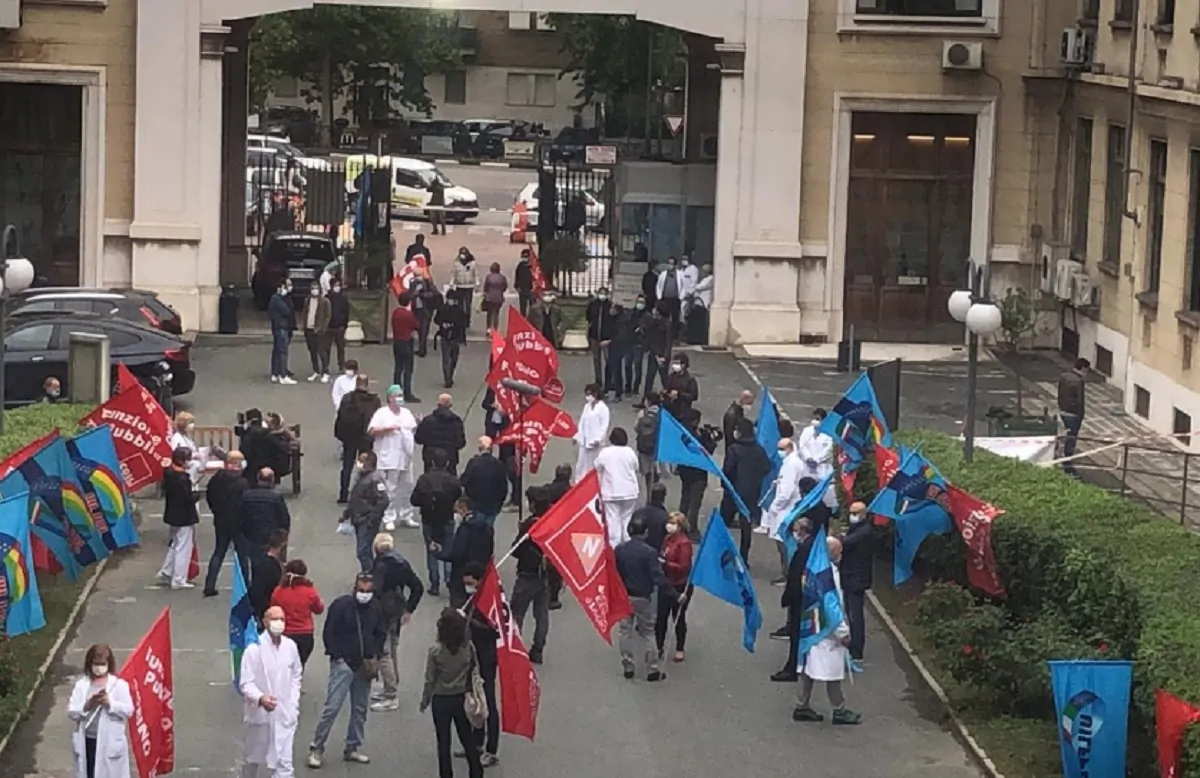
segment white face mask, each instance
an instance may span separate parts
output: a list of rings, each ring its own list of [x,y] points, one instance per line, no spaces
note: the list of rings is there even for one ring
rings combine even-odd
[[[820,423],[820,419],[815,419],[811,420],[810,424],[813,428],[818,427]]]
[[[188,423],[185,428],[186,433],[190,435],[194,432],[196,424],[192,423]]]
[[[678,363],[672,363],[670,369],[672,373],[681,373],[683,368],[682,364]]]
[[[803,533],[798,531],[793,531],[792,535],[794,539],[798,542],[802,542],[804,538]]]
[[[849,515],[849,520],[851,524],[858,524],[863,520],[864,516],[859,513],[853,513]]]
[[[368,604],[373,598],[373,592],[356,591],[355,595],[356,599],[359,604]]]
[[[346,370],[344,374],[345,374],[346,377],[352,378],[356,377],[356,375],[355,371],[350,370]]]
[[[467,594],[473,594],[477,591],[477,586],[471,585],[464,585],[464,588]]]
[[[285,627],[285,620],[270,620],[267,625],[269,633],[273,636],[278,637],[283,634]]]
[[[108,664],[94,664],[91,668],[92,675],[95,677],[102,677],[108,674]]]
[[[320,297],[320,292],[319,288],[315,287],[310,291],[310,297],[315,298]]]
[[[678,524],[670,523],[666,525],[666,532],[669,534],[674,534],[678,532],[680,528]]]
[[[594,402],[596,398],[592,395],[585,395],[585,402],[589,403],[589,404]]]

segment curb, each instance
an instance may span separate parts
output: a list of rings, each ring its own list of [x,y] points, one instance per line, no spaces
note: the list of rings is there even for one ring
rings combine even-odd
[[[60,630],[50,650],[37,671],[34,684],[20,705],[19,713],[0,741],[0,756],[5,752],[13,736],[28,714],[36,696],[40,691],[51,666],[56,660],[68,635],[76,626],[83,608],[112,557],[111,556],[99,561],[92,575],[79,593],[65,624]]]
[[[920,674],[928,687],[938,698],[951,721],[958,737],[989,778],[1005,778],[983,748],[970,732],[968,728],[955,712],[943,688],[927,669],[897,625],[872,591],[868,590],[867,598],[876,614],[884,624],[891,636],[899,645]]]

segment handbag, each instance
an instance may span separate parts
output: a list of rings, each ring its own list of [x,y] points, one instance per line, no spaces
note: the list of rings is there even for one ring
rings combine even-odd
[[[362,664],[359,670],[359,675],[370,681],[374,681],[377,677],[379,672],[379,660],[365,657],[365,647],[362,635],[362,630],[361,619],[357,607],[355,610],[357,630],[360,647],[360,654],[362,657]]]
[[[475,653],[473,646],[469,672],[468,687],[464,697],[464,707],[466,715],[473,728],[480,729],[485,725],[489,714],[485,690],[482,677],[477,666]]]

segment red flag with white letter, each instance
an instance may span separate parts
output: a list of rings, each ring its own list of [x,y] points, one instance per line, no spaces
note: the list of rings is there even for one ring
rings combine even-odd
[[[172,451],[168,441],[172,422],[155,398],[140,384],[121,391],[81,420],[81,425],[110,425],[113,441],[127,490],[131,494],[159,480],[164,469],[170,466]]]
[[[134,706],[133,716],[129,720],[129,737],[140,778],[151,778],[173,772],[175,756],[174,736],[173,677],[170,615],[170,607],[164,609],[153,625],[136,647],[119,674],[129,685]]]
[[[565,494],[553,508],[533,524],[528,536],[540,547],[576,597],[601,636],[610,644],[613,625],[632,614],[632,609],[626,589],[617,572],[615,559],[602,518],[598,475],[593,469]]]
[[[998,572],[991,539],[992,524],[997,517],[1003,514],[1002,510],[948,483],[947,489],[952,517],[965,544],[968,579],[972,586],[996,598],[1003,598],[1007,596]]]
[[[1161,689],[1156,692],[1156,715],[1157,737],[1161,774],[1161,778],[1176,778],[1179,774],[1184,735],[1188,726],[1200,720],[1200,709]]]
[[[498,678],[500,697],[500,725],[503,732],[517,735],[533,740],[535,736],[537,715],[540,701],[540,686],[506,599],[494,563],[489,563],[488,569],[479,584],[474,600],[474,606],[498,632]]]
[[[564,394],[563,384],[558,378],[560,363],[556,348],[515,309],[509,308],[506,343],[503,351],[493,364],[486,383],[495,390],[497,401],[503,411],[511,417],[517,412],[520,399],[516,393],[502,387],[501,382],[506,378],[527,382],[540,389],[544,399],[554,403],[562,402]]]
[[[516,443],[520,451],[527,456],[531,474],[537,474],[549,437],[573,438],[577,431],[577,426],[573,418],[566,412],[540,399],[536,399],[530,406],[518,414],[519,418],[513,418],[496,439],[496,443]]]

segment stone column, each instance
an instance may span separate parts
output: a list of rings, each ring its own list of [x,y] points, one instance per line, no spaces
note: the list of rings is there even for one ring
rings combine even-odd
[[[206,25],[201,28],[200,95],[200,174],[198,182],[202,230],[199,248],[196,278],[200,317],[196,327],[202,331],[211,332],[217,330],[217,303],[220,293],[220,268],[223,243],[222,239],[223,167],[222,151],[223,107],[223,60],[228,27]]]
[[[716,49],[721,65],[721,81],[717,143],[716,199],[714,222],[714,300],[710,314],[710,343],[719,345],[737,342],[734,334],[730,332],[730,312],[734,299],[735,262],[734,247],[737,232],[740,155],[742,144],[743,84],[745,47],[739,44],[717,44]]]
[[[253,27],[253,19],[229,22],[230,32],[225,41],[222,129],[222,186],[224,198],[222,213],[222,252],[220,260],[220,281],[222,285],[232,284],[244,287],[249,281],[249,256],[246,248],[245,187],[245,172],[247,119],[249,99],[248,66],[249,35]]]

